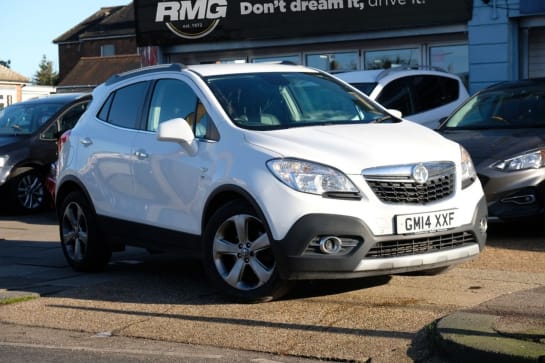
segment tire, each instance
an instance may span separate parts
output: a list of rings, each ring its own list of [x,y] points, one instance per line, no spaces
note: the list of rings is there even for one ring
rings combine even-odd
[[[45,177],[34,169],[23,173],[15,177],[11,182],[11,194],[14,206],[18,211],[28,213],[42,211],[49,202],[48,193],[45,184]]]
[[[91,208],[89,203],[81,192],[76,191],[69,194],[62,200],[59,211],[59,227],[61,243],[63,252],[67,261],[72,268],[77,271],[90,272],[100,271],[104,269],[111,257],[111,250],[105,241],[100,235],[97,227],[96,216]]]
[[[261,221],[253,209],[245,201],[237,200],[228,203],[218,209],[212,216],[207,225],[203,236],[204,248],[203,260],[206,273],[215,285],[223,292],[241,302],[251,303],[268,301],[279,298],[288,292],[290,283],[280,278],[278,272],[276,263],[271,247],[266,225]]]

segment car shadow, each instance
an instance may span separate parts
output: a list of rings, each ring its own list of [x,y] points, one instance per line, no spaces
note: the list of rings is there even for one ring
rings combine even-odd
[[[505,249],[536,251],[545,251],[545,229],[543,229],[542,223],[534,221],[520,221],[516,222],[495,222],[489,224],[488,232],[487,245]]]
[[[0,208],[0,221],[20,221],[29,224],[41,224],[52,225],[57,224],[57,218],[54,209],[48,208],[42,211],[30,213],[18,213],[8,206],[2,205]]]
[[[144,249],[130,247],[124,252],[114,253],[110,262],[103,272],[85,273],[73,270],[65,260],[60,243],[45,241],[21,241],[0,239],[0,263],[3,267],[0,271],[0,290],[25,291],[47,296],[63,297],[90,300],[153,304],[187,304],[212,305],[240,302],[229,298],[209,283],[200,261],[167,254],[150,254]],[[390,276],[341,280],[297,281],[293,290],[280,300],[290,300],[326,296],[368,288],[389,283]]]

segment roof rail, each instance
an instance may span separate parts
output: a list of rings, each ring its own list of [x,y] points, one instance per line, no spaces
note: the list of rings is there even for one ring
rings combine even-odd
[[[118,82],[131,77],[139,75],[164,71],[180,71],[186,67],[185,65],[178,63],[173,63],[171,64],[163,64],[144,67],[139,68],[125,72],[113,75],[104,83],[107,85],[111,85]]]
[[[398,66],[389,68],[382,71],[377,77],[377,79],[380,79],[388,75],[397,71],[412,70],[431,70],[441,72],[448,73],[447,71],[442,68],[438,67],[431,66],[425,65],[418,65],[414,66],[405,65],[401,66]]]

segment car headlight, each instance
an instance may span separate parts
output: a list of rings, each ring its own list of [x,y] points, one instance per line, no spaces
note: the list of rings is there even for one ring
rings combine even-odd
[[[360,193],[356,186],[341,172],[328,166],[304,160],[292,159],[287,158],[285,159],[275,159],[267,161],[267,166],[273,175],[286,185],[297,191],[330,197],[345,198],[360,198]]]
[[[536,169],[541,168],[545,166],[545,149],[539,149],[541,150],[536,150],[525,153],[512,158],[500,161],[492,165],[495,168],[499,170],[508,172],[512,171],[516,171],[530,169]]]
[[[462,181],[462,189],[466,188],[472,184],[477,178],[476,171],[474,165],[470,156],[466,149],[461,146],[460,145],[461,155]]]
[[[7,156],[0,156],[0,169],[2,169],[5,165],[7,161]]]

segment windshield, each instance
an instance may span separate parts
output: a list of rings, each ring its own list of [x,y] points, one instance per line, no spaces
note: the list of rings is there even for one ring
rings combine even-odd
[[[396,121],[369,100],[326,75],[310,73],[287,73],[267,73],[226,75],[210,77],[206,79],[212,91],[234,123],[240,127],[252,129],[269,129],[286,128],[311,125],[351,123],[365,123],[378,122],[386,120]]]
[[[0,135],[11,135],[32,134],[39,130],[54,114],[65,105],[61,103],[45,103],[32,105],[24,104],[14,104],[4,109],[0,110]]]
[[[474,96],[452,115],[446,122],[443,128],[450,129],[492,129],[545,127],[545,89],[542,87],[527,87],[523,88],[509,89],[485,91]]]

